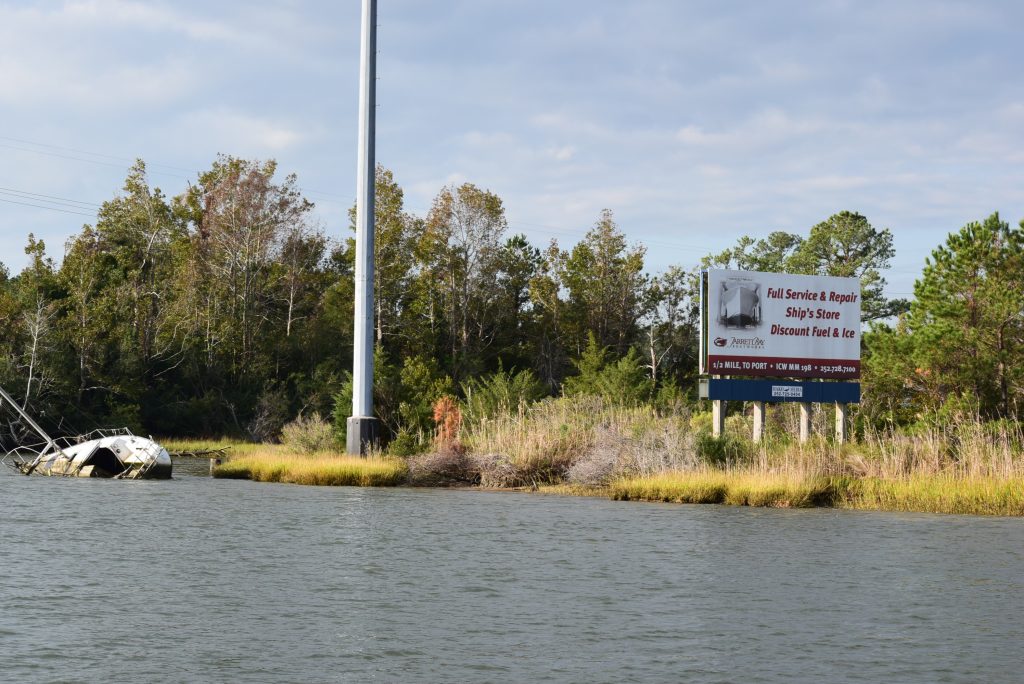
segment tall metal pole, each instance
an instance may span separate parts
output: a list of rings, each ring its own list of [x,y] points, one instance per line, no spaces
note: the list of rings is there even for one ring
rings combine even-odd
[[[355,280],[355,308],[352,416],[348,419],[346,446],[349,454],[365,455],[377,438],[377,422],[373,414],[374,296],[375,166],[376,32],[377,0],[363,0],[362,13],[360,75],[360,100],[358,154]]]

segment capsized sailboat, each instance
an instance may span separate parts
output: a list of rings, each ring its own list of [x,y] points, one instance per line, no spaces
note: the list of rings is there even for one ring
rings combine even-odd
[[[119,479],[166,479],[171,477],[172,465],[170,456],[166,449],[151,439],[133,435],[127,428],[114,430],[98,430],[83,435],[53,439],[24,411],[6,391],[0,388],[0,407],[6,402],[43,441],[37,444],[20,446],[6,453],[0,460],[24,474],[72,477],[99,477]]]

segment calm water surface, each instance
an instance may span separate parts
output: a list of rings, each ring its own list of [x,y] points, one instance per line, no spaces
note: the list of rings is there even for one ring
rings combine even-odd
[[[216,480],[183,474],[168,483],[28,478],[3,472],[0,477],[0,681],[32,682],[1024,682],[1024,520],[968,517],[658,505],[474,491],[313,488]]]

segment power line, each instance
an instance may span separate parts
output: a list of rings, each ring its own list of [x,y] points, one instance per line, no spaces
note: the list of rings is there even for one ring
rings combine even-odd
[[[76,156],[73,155],[85,155],[124,162],[129,165],[134,164],[137,159],[103,153],[88,151],[33,141],[25,139],[0,135],[1,140],[66,152],[74,154],[61,154],[0,143],[0,147],[13,150],[96,164],[110,167],[124,169],[124,165]],[[197,171],[159,162],[149,161],[143,158],[148,171],[156,167],[189,174]],[[335,193],[319,190],[304,189],[304,194],[311,196],[319,195],[323,197],[344,200],[350,199],[348,195],[341,193]],[[188,181],[191,176],[181,176],[176,173],[169,173],[161,171],[153,171],[157,175],[177,178]]]
[[[0,140],[5,140],[22,144],[29,145],[79,154],[126,162],[130,164],[134,163],[137,159],[132,158],[89,151],[45,143],[38,142],[25,139],[0,135]],[[187,173],[192,173],[190,169],[157,162],[147,162],[147,167],[155,166]],[[21,150],[32,152],[42,152],[35,150]]]
[[[61,208],[17,201],[0,197],[0,202],[4,202],[12,204],[41,209],[45,209],[69,214],[93,218],[94,214],[79,212]]]
[[[17,151],[26,152],[59,158],[80,161],[113,168],[124,169],[125,165],[79,157],[40,150],[36,150],[4,144],[0,143],[0,147]],[[158,175],[181,177],[171,174],[157,172]]]
[[[74,208],[99,208],[101,205],[95,203],[76,200],[55,196],[19,190],[11,188],[0,187],[0,194],[6,194],[38,201],[46,201],[50,203],[58,203],[68,205]],[[74,206],[75,205],[83,205],[82,207]]]

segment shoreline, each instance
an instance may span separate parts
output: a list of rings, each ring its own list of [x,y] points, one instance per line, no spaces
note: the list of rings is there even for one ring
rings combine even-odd
[[[914,474],[898,479],[871,477],[842,477],[710,468],[619,479],[605,485],[584,485],[564,483],[540,483],[529,486],[504,487],[463,482],[411,482],[406,462],[396,458],[355,458],[324,453],[306,456],[289,453],[268,453],[261,451],[228,459],[214,470],[213,477],[316,486],[426,487],[602,498],[614,500],[688,504],[714,504],[771,508],[817,508],[1018,517],[1024,516],[1024,479],[962,476],[953,474]]]

